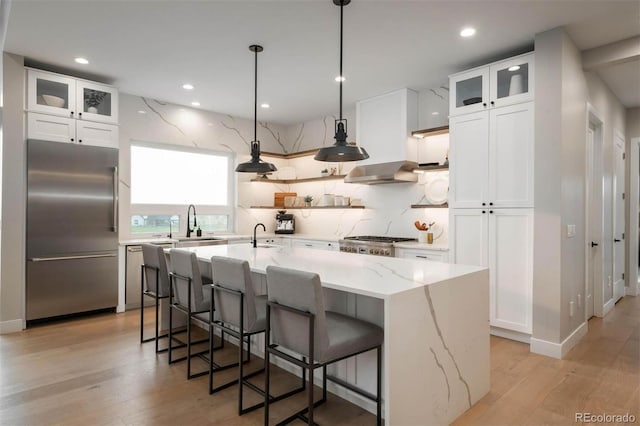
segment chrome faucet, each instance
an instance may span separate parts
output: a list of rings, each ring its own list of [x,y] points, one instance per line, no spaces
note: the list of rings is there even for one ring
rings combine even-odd
[[[256,248],[257,246],[257,239],[256,235],[257,229],[260,225],[264,229],[262,230],[266,232],[266,228],[264,224],[263,223],[259,223],[255,225],[253,235],[253,247]]]
[[[192,232],[196,229],[197,225],[197,221],[195,205],[191,204],[188,206],[187,219],[187,223],[186,238],[190,238]],[[190,212],[193,207],[193,226],[194,224],[193,230],[190,226]]]

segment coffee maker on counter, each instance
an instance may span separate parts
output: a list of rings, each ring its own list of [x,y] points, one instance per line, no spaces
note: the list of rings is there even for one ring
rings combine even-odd
[[[295,231],[295,220],[293,214],[287,214],[285,210],[279,210],[276,216],[276,220],[275,233],[278,234],[293,234]]]

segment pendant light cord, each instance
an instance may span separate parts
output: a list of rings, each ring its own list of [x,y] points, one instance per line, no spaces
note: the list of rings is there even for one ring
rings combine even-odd
[[[254,141],[257,141],[257,77],[257,72],[258,50],[256,47],[255,51],[255,55],[254,78]]]
[[[342,113],[342,86],[344,77],[343,76],[343,16],[343,11],[344,3],[345,2],[341,1],[340,8],[340,55],[339,86],[339,96],[340,100],[339,111],[339,118],[341,122],[343,118]]]

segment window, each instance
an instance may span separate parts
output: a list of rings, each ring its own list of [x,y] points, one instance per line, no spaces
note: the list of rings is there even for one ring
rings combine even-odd
[[[209,152],[159,148],[140,145],[132,145],[131,150],[131,204],[141,204],[218,205],[223,206],[229,204],[229,177],[230,161],[228,155]]]
[[[232,154],[178,146],[134,142],[131,147],[131,195],[130,230],[132,234],[167,235],[185,235],[187,226],[187,211],[190,204],[196,205],[197,224],[204,233],[221,232],[230,232],[234,230],[235,194]],[[193,215],[190,220],[193,229]]]

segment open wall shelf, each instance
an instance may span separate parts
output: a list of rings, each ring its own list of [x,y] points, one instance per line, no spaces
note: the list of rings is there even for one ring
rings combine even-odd
[[[264,206],[251,206],[250,209],[271,209],[284,210],[307,209],[316,209],[320,210],[335,209],[364,209],[366,206],[318,206],[290,207],[286,207]]]
[[[440,205],[424,204],[413,204],[412,203],[411,208],[449,208],[448,203],[445,203]]]
[[[346,175],[331,175],[325,176],[306,178],[294,179],[271,179],[262,177],[251,179],[251,182],[274,183],[275,184],[290,184],[310,182],[320,181],[337,180],[343,180]]]

